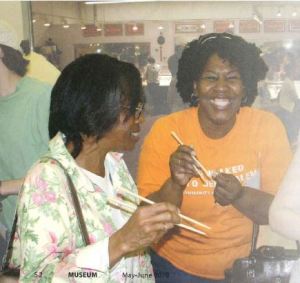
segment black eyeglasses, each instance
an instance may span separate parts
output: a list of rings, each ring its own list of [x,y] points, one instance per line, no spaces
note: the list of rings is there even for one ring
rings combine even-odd
[[[135,108],[135,111],[134,116],[135,120],[139,120],[140,119],[142,114],[144,110],[144,105],[145,107],[144,103],[141,102],[137,104],[139,105]],[[131,109],[131,107],[129,106],[123,106],[120,108],[127,109]]]

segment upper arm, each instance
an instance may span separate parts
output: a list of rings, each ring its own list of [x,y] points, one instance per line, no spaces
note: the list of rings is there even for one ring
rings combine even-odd
[[[36,106],[35,112],[35,116],[33,117],[33,121],[35,129],[34,133],[36,133],[36,138],[38,143],[42,143],[48,147],[49,135],[48,125],[49,121],[50,101],[50,95],[51,89],[45,85],[44,91],[43,93],[39,93],[39,95]]]
[[[57,166],[47,163],[39,163],[34,167],[26,178],[20,196],[20,200],[18,210],[18,232],[20,240],[21,262],[22,276],[31,278],[36,271],[43,272],[44,276],[51,276],[55,268],[55,264],[51,265],[51,263],[57,262],[59,248],[63,252],[63,247],[67,249],[72,240],[70,221],[70,204],[63,191],[66,191],[67,183],[64,175]],[[71,234],[65,234],[67,230]]]
[[[292,154],[284,126],[276,117],[270,116],[265,122],[265,126],[261,128],[263,132],[260,138],[262,144],[261,148],[261,152],[259,152],[259,156],[261,169],[261,181],[262,179],[261,187],[263,191],[273,194],[276,194],[280,184],[285,174],[292,157]]]

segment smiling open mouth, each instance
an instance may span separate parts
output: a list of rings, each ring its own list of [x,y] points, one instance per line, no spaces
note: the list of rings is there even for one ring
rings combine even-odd
[[[131,136],[132,136],[136,138],[138,138],[140,134],[140,132],[131,132]]]
[[[213,98],[215,99],[210,99],[210,101],[217,109],[222,110],[226,108],[230,103],[230,100],[225,98]]]

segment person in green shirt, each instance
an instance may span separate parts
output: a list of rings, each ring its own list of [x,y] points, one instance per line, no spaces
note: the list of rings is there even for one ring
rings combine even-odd
[[[13,223],[16,208],[17,194],[23,182],[23,178],[34,163],[47,149],[48,141],[48,123],[50,100],[51,86],[40,81],[25,76],[28,61],[24,59],[21,53],[17,50],[18,46],[14,30],[4,22],[0,22],[0,134],[0,238],[0,260],[2,259]]]

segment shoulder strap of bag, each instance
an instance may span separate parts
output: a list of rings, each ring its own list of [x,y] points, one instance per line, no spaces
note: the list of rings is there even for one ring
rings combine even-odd
[[[78,220],[81,233],[84,242],[86,246],[90,244],[90,243],[86,226],[83,216],[80,204],[75,187],[71,178],[66,170],[59,161],[53,158],[49,157],[46,158],[50,159],[55,161],[63,170],[67,178],[68,183],[70,190],[73,203],[76,214]],[[5,270],[9,268],[9,264],[11,259],[13,248],[13,243],[14,237],[16,230],[17,218],[17,213],[15,213],[15,216],[11,232],[8,246],[4,261],[2,262],[4,262],[2,270]]]
[[[50,159],[55,161],[63,170],[67,178],[68,183],[70,190],[73,203],[77,217],[77,218],[79,222],[79,226],[81,231],[82,237],[86,246],[90,244],[90,243],[86,226],[83,216],[80,203],[78,197],[75,186],[74,185],[72,180],[67,171],[63,166],[58,160],[51,157],[47,157],[47,159]]]
[[[16,212],[12,228],[10,235],[10,237],[7,250],[5,256],[2,267],[2,270],[6,270],[9,269],[10,260],[12,256],[13,246],[13,242],[16,229],[17,219],[18,219],[17,214]]]
[[[257,247],[257,243],[259,231],[259,225],[254,223],[253,226],[253,232],[251,244],[251,251],[250,255],[251,254],[255,251]],[[300,246],[299,241],[296,241],[296,245],[298,254],[300,257]]]
[[[259,225],[254,223],[253,224],[253,231],[251,243],[251,254],[256,250],[258,237],[259,231]]]

